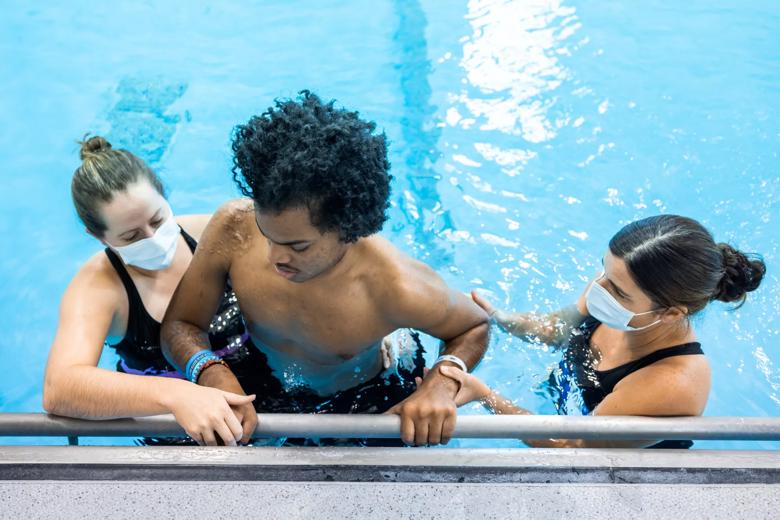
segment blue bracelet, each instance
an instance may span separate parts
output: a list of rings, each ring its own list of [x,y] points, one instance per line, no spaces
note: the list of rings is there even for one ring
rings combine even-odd
[[[205,363],[210,360],[217,360],[221,359],[210,350],[201,350],[193,355],[187,362],[185,370],[185,375],[188,380],[195,383],[197,380],[197,376]]]
[[[191,368],[198,358],[210,352],[209,350],[201,350],[192,355],[188,361],[185,368],[184,374],[189,380],[189,375],[191,372]]]
[[[191,375],[190,376],[190,381],[196,383],[200,374],[205,367],[209,366],[214,362],[220,361],[220,358],[216,356],[207,356],[200,360],[193,366]]]
[[[195,363],[192,365],[190,373],[188,374],[188,378],[192,383],[197,383],[198,377],[200,373],[209,361],[218,361],[221,359],[210,351],[209,350],[207,355],[204,355],[197,359]]]

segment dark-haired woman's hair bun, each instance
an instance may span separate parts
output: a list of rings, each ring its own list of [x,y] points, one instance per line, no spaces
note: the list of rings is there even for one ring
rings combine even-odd
[[[80,159],[83,160],[92,155],[108,150],[112,148],[111,144],[104,138],[99,136],[94,136],[87,138],[86,135],[84,140],[79,142],[81,146],[80,153]]]
[[[719,243],[718,247],[723,257],[723,263],[724,273],[712,299],[727,302],[735,302],[744,303],[747,293],[756,290],[759,286],[766,272],[766,265],[758,255],[746,254],[725,243]]]

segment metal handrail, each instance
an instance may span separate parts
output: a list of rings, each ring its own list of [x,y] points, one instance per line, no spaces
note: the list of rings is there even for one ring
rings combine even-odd
[[[506,438],[529,439],[549,438],[631,440],[643,439],[692,440],[780,440],[780,417],[666,417],[606,416],[508,415],[502,416],[460,415],[453,436],[457,438]],[[45,436],[66,437],[85,436],[108,437],[180,437],[186,435],[171,414],[131,419],[97,420],[74,419],[45,414],[0,413],[0,436]],[[253,437],[387,438],[398,438],[400,434],[400,418],[393,415],[285,414],[258,414],[258,424]]]

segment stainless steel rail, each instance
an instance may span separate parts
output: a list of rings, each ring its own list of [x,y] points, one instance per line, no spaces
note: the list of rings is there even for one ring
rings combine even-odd
[[[658,418],[627,416],[623,417],[535,416],[464,416],[458,418],[454,438],[563,438],[627,440],[633,439],[704,440],[780,440],[780,417],[678,417]],[[184,432],[170,414],[141,418],[93,421],[67,418],[44,414],[4,413],[0,415],[0,436],[59,436],[66,437],[85,436],[106,437],[185,436]],[[398,438],[400,429],[400,419],[395,415],[277,414],[258,414],[258,424],[254,437],[386,438]]]

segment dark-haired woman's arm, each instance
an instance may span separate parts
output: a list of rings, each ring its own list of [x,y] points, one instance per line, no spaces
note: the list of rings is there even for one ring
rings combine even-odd
[[[652,372],[643,374],[639,371],[626,379],[634,376],[634,380],[607,396],[594,411],[593,416],[693,416],[702,414],[709,388],[709,370],[705,359],[701,368],[680,369],[670,366],[653,367]],[[457,406],[472,402],[479,402],[491,413],[499,415],[534,415],[529,411],[520,407],[496,392],[475,376],[451,367],[442,367],[441,373],[459,383],[459,390],[455,398]],[[560,439],[521,439],[524,444],[537,448],[640,448],[653,445],[660,440]]]
[[[475,291],[472,291],[472,299],[484,309],[501,329],[528,342],[535,343],[542,343],[558,347],[565,344],[574,328],[578,327],[584,320],[587,314],[583,301],[551,313],[544,314],[531,312],[527,313],[510,313],[497,309],[484,298]]]

